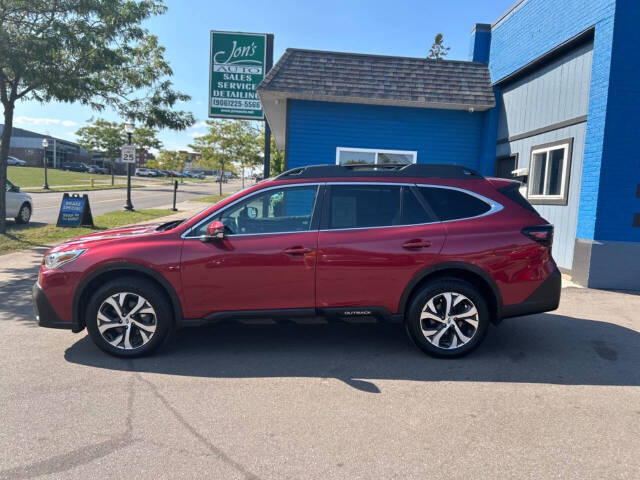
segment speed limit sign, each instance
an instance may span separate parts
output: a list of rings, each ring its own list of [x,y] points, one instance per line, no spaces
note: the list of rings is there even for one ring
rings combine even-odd
[[[121,147],[121,159],[122,163],[136,163],[136,145],[125,145]]]

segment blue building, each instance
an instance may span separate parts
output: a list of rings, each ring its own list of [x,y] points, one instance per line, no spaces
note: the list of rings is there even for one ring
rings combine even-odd
[[[544,217],[555,225],[554,257],[561,269],[579,283],[596,288],[640,289],[640,156],[635,149],[635,139],[640,129],[640,32],[636,24],[640,14],[640,2],[633,0],[520,0],[492,24],[476,24],[471,32],[469,61],[435,60],[288,49],[258,88],[265,112],[279,147],[284,149],[287,167],[325,163],[455,163],[470,166],[484,174],[522,179],[523,192]]]

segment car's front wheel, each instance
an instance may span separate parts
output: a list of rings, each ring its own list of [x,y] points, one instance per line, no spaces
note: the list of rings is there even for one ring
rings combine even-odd
[[[455,278],[443,278],[428,283],[414,295],[405,320],[407,332],[416,345],[424,352],[437,357],[457,357],[465,355],[477,347],[485,337],[489,323],[489,312],[486,301],[476,287],[469,283]]]
[[[30,220],[30,219],[32,212],[31,208],[29,204],[25,202],[26,203],[23,203],[19,211],[17,216],[15,218],[15,222],[19,224],[27,224]]]
[[[106,352],[115,356],[132,358],[149,354],[162,344],[170,331],[173,319],[172,309],[161,289],[148,280],[132,277],[122,277],[107,283],[97,290],[88,303],[85,321],[89,334],[96,345]]]

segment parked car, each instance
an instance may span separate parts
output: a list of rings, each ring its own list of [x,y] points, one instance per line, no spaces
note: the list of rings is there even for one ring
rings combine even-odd
[[[228,183],[228,177],[225,175],[219,175],[219,174],[215,177],[215,181],[218,182],[224,183]]]
[[[12,156],[7,157],[7,165],[10,166],[26,166],[27,162],[25,161]]]
[[[89,172],[89,168],[85,163],[79,162],[66,162],[62,164],[62,169],[64,170],[78,172]]]
[[[490,323],[497,324],[505,318],[553,310],[559,304],[561,276],[551,255],[553,229],[519,193],[517,181],[484,177],[463,166],[415,164],[384,170],[328,165],[294,169],[243,190],[184,221],[173,221],[162,225],[129,227],[77,237],[46,252],[33,295],[39,325],[81,331],[85,326],[97,346],[115,356],[132,357],[150,353],[162,344],[170,330],[183,326],[251,317],[315,317],[350,319],[365,317],[402,321],[415,344],[426,353],[442,357],[456,357],[470,352],[482,342]]]
[[[109,171],[105,168],[97,165],[89,165],[88,168],[87,172],[89,173],[98,174],[107,174],[108,172]]]
[[[136,168],[135,172],[135,176],[146,177],[157,177],[159,173],[155,170],[150,168],[140,167],[141,168]]]
[[[6,194],[6,218],[14,218],[16,223],[21,224],[27,224],[30,220],[33,210],[33,205],[32,198],[30,195],[20,191],[20,188],[8,180],[6,180],[5,190]]]

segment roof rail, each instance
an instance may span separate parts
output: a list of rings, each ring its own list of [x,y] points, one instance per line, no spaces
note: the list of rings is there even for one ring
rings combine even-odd
[[[378,164],[330,165],[313,165],[295,168],[284,172],[276,177],[277,180],[304,178],[339,177],[429,177],[467,179],[480,179],[485,178],[474,170],[464,166],[457,165],[435,164]]]

